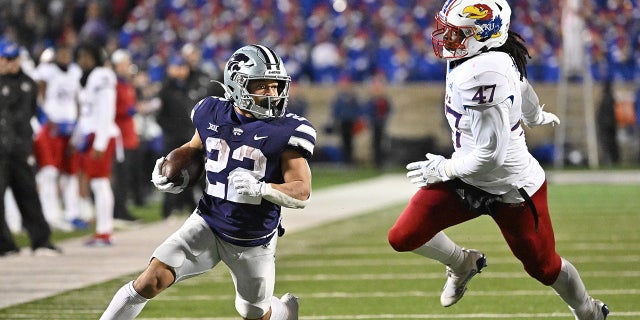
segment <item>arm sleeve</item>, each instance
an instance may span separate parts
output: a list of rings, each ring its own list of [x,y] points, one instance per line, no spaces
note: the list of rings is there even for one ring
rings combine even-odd
[[[510,133],[508,111],[511,104],[511,99],[508,99],[496,105],[485,108],[470,108],[469,111],[471,123],[471,129],[474,137],[475,149],[465,156],[451,159],[447,165],[452,177],[465,177],[480,173],[489,172],[502,165],[505,161]]]
[[[536,121],[541,113],[541,109],[539,105],[539,99],[535,91],[526,78],[522,78],[524,79],[520,82],[520,86],[522,95],[522,115],[526,122],[532,123]]]

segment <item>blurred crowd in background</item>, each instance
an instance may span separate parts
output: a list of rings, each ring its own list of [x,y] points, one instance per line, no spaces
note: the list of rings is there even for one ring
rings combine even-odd
[[[98,43],[104,50],[106,60],[116,72],[119,81],[128,85],[133,101],[124,104],[123,114],[134,127],[120,132],[132,136],[136,142],[125,153],[124,161],[115,161],[115,188],[115,219],[126,224],[137,220],[127,211],[130,204],[146,206],[156,195],[147,181],[155,160],[190,138],[193,132],[188,115],[195,102],[208,95],[220,96],[224,94],[211,80],[222,81],[222,68],[229,56],[238,48],[247,44],[258,43],[271,47],[282,56],[294,87],[303,84],[334,85],[336,90],[329,109],[330,124],[317,123],[326,135],[336,135],[341,148],[318,148],[314,160],[354,165],[354,137],[366,127],[371,131],[371,164],[381,170],[384,166],[391,143],[386,131],[394,106],[384,92],[384,86],[429,81],[444,81],[446,64],[435,56],[431,44],[434,16],[442,6],[442,1],[420,0],[192,0],[0,0],[0,57],[12,61],[18,53],[4,50],[14,44],[19,46],[22,70],[31,77],[38,66],[56,61],[56,50],[75,47],[88,41]],[[633,85],[637,91],[636,109],[640,111],[640,84],[640,63],[640,9],[636,0],[584,0],[582,4],[587,31],[580,35],[586,39],[591,75],[606,88],[598,112],[598,128],[607,166],[620,161],[616,137],[620,135],[611,83],[622,82]],[[532,57],[528,65],[529,81],[552,83],[559,82],[562,50],[562,6],[565,1],[510,0],[513,12],[511,29],[523,36]],[[164,219],[180,210],[191,211],[199,190],[193,190],[180,199],[165,197],[162,212]],[[291,111],[305,117],[309,102],[293,90],[288,104]],[[640,128],[640,112],[629,112],[627,127]],[[66,231],[83,228],[77,225],[60,227],[44,211],[47,221],[56,229]],[[353,85],[364,84],[369,88],[366,98],[359,97]],[[18,219],[8,226],[13,231],[21,229]],[[36,133],[45,120],[41,116],[39,123],[31,123]]]
[[[191,1],[169,0],[118,0],[110,1],[88,0],[0,0],[0,32],[25,47],[36,61],[45,49],[60,43],[74,43],[82,39],[91,38],[105,44],[109,53],[120,47],[129,50],[136,65],[148,73],[151,82],[162,81],[168,62],[185,44],[196,45],[202,52],[201,67],[215,78],[220,76],[220,66],[235,49],[248,43],[261,43],[271,47],[282,54],[289,72],[296,81],[316,83],[333,83],[346,76],[357,83],[381,74],[391,83],[444,80],[443,64],[435,58],[430,41],[434,16],[443,4],[439,1],[421,0],[338,0],[328,1],[306,0],[197,0]],[[582,0],[587,31],[583,36],[588,40],[592,74],[596,80],[632,81],[640,78],[640,11],[637,0]],[[562,1],[512,0],[512,29],[522,35],[527,42],[532,56],[529,66],[529,76],[532,81],[558,82],[562,34],[560,26]]]

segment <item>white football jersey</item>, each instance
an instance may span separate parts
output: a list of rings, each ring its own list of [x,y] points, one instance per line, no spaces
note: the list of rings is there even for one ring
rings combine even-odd
[[[78,116],[77,96],[80,89],[80,79],[82,75],[82,71],[77,65],[73,63],[68,66],[67,71],[63,71],[54,63],[43,63],[36,68],[33,75],[34,81],[45,81],[46,87],[43,106],[43,110],[50,122],[58,123],[72,123],[76,121]]]
[[[532,194],[541,186],[545,179],[543,170],[535,158],[528,152],[523,129],[520,124],[522,113],[522,101],[519,74],[516,67],[508,54],[500,52],[487,52],[473,57],[454,67],[449,66],[446,79],[445,114],[451,130],[454,149],[451,162],[453,174],[466,182],[493,194],[503,195],[503,202],[519,202],[523,200],[516,190],[524,186],[527,193]]]
[[[96,67],[90,74],[84,87],[80,92],[79,96],[80,106],[80,117],[78,121],[78,125],[77,132],[82,135],[95,134],[95,138],[93,144],[93,149],[100,151],[106,150],[110,139],[119,135],[120,132],[115,122],[116,108],[116,89],[117,81],[115,73],[110,69],[103,67]]]

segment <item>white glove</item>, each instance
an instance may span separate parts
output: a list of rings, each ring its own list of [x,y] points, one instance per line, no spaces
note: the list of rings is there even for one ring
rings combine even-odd
[[[152,180],[151,180],[157,189],[163,192],[167,192],[177,194],[181,192],[185,189],[186,185],[176,186],[174,183],[170,182],[166,176],[162,175],[162,165],[165,160],[165,157],[160,157],[162,158],[157,159],[154,169],[152,173]],[[185,179],[185,183],[189,181]]]
[[[543,104],[544,105],[540,106],[540,111],[537,116],[535,120],[536,121],[528,121],[525,117],[523,120],[524,124],[528,127],[540,126],[544,125],[551,124],[552,127],[560,124],[560,120],[555,114],[548,112],[543,111],[543,109],[545,105]]]
[[[405,168],[410,171],[406,174],[410,182],[420,187],[425,187],[431,184],[450,180],[451,178],[446,174],[445,165],[447,160],[444,156],[427,153],[426,156],[427,160],[409,163]]]
[[[232,173],[229,177],[229,179],[236,190],[238,194],[253,197],[262,197],[264,193],[263,190],[265,183],[257,180],[251,173],[244,171],[237,171]]]

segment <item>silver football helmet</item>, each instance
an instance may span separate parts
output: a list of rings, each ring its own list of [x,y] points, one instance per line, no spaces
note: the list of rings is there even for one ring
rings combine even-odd
[[[289,87],[291,78],[286,71],[282,59],[271,49],[262,45],[248,45],[237,50],[231,57],[226,64],[224,71],[224,83],[225,97],[233,101],[238,108],[248,111],[257,118],[264,119],[275,117],[279,117],[285,114],[287,104]],[[248,93],[247,86],[250,81],[256,79],[265,79],[276,80],[278,83],[278,96],[273,96],[259,95]],[[261,101],[256,105],[256,100]]]
[[[475,55],[486,49],[500,47],[507,41],[510,22],[511,9],[506,0],[492,0],[488,1],[472,0],[447,0],[443,8],[436,16],[436,27],[432,34],[432,43],[435,54],[439,57],[454,60]]]

